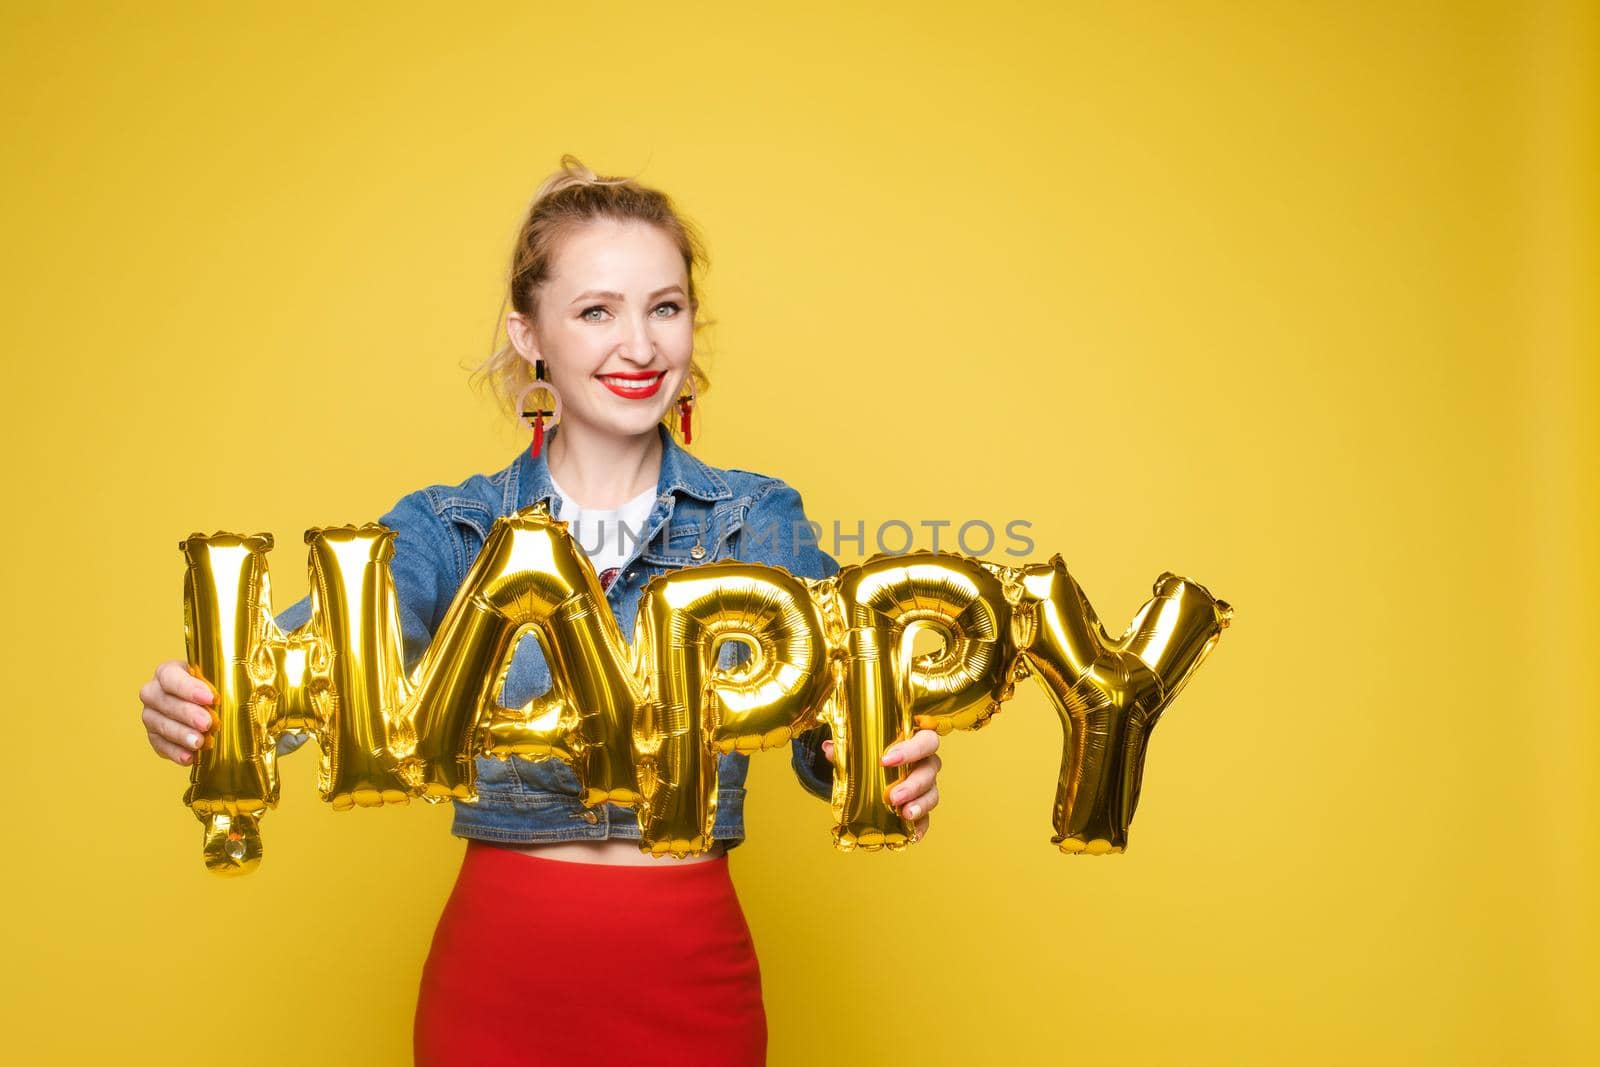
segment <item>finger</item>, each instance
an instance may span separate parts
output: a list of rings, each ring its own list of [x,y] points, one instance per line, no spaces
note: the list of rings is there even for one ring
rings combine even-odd
[[[147,731],[147,736],[152,747],[157,754],[181,765],[189,765],[193,759],[193,754],[160,736],[154,732]]]
[[[156,734],[177,746],[194,750],[200,747],[203,739],[201,734],[185,724],[170,718],[153,708],[147,706],[143,709],[142,722],[150,733]]]
[[[172,695],[195,703],[208,705],[214,703],[214,695],[210,687],[201,679],[194,676],[185,662],[180,660],[171,660],[160,665],[156,672],[156,678],[163,690]]]
[[[888,799],[891,804],[899,805],[918,797],[932,789],[936,780],[937,768],[930,760],[921,762],[913,766],[905,778],[890,789]]]
[[[825,739],[821,745],[824,756],[830,762],[834,762],[834,745],[832,739]]]
[[[936,731],[929,729],[920,729],[909,739],[894,743],[886,749],[881,761],[882,765],[893,765],[912,762],[931,756],[939,746],[939,736]]]
[[[215,721],[211,710],[173,695],[152,683],[147,683],[140,691],[141,700],[145,707],[153,709],[162,715],[178,722],[189,728],[205,732],[210,730]]]
[[[905,816],[914,820],[926,815],[939,803],[939,794],[936,786],[925,793],[915,798],[904,808]]]
[[[925,815],[913,823],[913,842],[920,842],[927,834],[930,825],[928,817]]]

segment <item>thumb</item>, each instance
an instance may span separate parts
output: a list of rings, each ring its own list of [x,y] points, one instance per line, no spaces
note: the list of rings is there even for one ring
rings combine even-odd
[[[822,750],[825,757],[832,763],[834,759],[834,745],[832,739],[825,739],[822,743]]]

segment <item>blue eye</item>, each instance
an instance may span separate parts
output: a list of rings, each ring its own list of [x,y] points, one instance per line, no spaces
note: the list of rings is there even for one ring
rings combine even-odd
[[[656,306],[658,311],[662,308],[672,308],[674,313],[681,310],[681,306],[675,302],[670,301],[666,301]],[[671,316],[662,316],[666,318]]]
[[[604,307],[600,305],[595,305],[585,309],[580,314],[580,318],[588,319],[590,321],[598,321],[600,320],[590,318],[590,312],[597,311],[605,311]]]

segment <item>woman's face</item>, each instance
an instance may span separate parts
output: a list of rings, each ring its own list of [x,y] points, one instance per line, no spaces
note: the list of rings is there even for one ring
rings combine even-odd
[[[561,393],[563,422],[612,436],[631,437],[650,433],[683,389],[693,353],[693,310],[688,302],[686,266],[672,239],[651,224],[602,220],[592,221],[567,236],[554,257],[552,274],[537,296],[536,313],[532,318],[514,312],[508,318],[508,336],[526,359],[544,358],[549,379]]]

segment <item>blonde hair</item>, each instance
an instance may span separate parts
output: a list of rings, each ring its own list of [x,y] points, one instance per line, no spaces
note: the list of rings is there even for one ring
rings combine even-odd
[[[541,183],[517,232],[511,259],[508,288],[497,319],[493,354],[476,369],[471,379],[477,384],[488,383],[502,408],[520,422],[521,414],[515,410],[515,399],[533,379],[533,367],[507,339],[501,342],[508,303],[517,311],[533,318],[539,289],[551,276],[555,254],[564,236],[597,218],[644,222],[658,227],[674,241],[684,260],[688,283],[688,297],[697,345],[702,332],[714,322],[701,317],[696,277],[709,263],[695,225],[681,215],[665,193],[638,183],[633,177],[600,177],[570,153],[561,157],[560,168]],[[690,362],[690,373],[697,395],[705,392],[710,383],[697,357]],[[675,410],[670,406],[662,421],[675,432]]]

